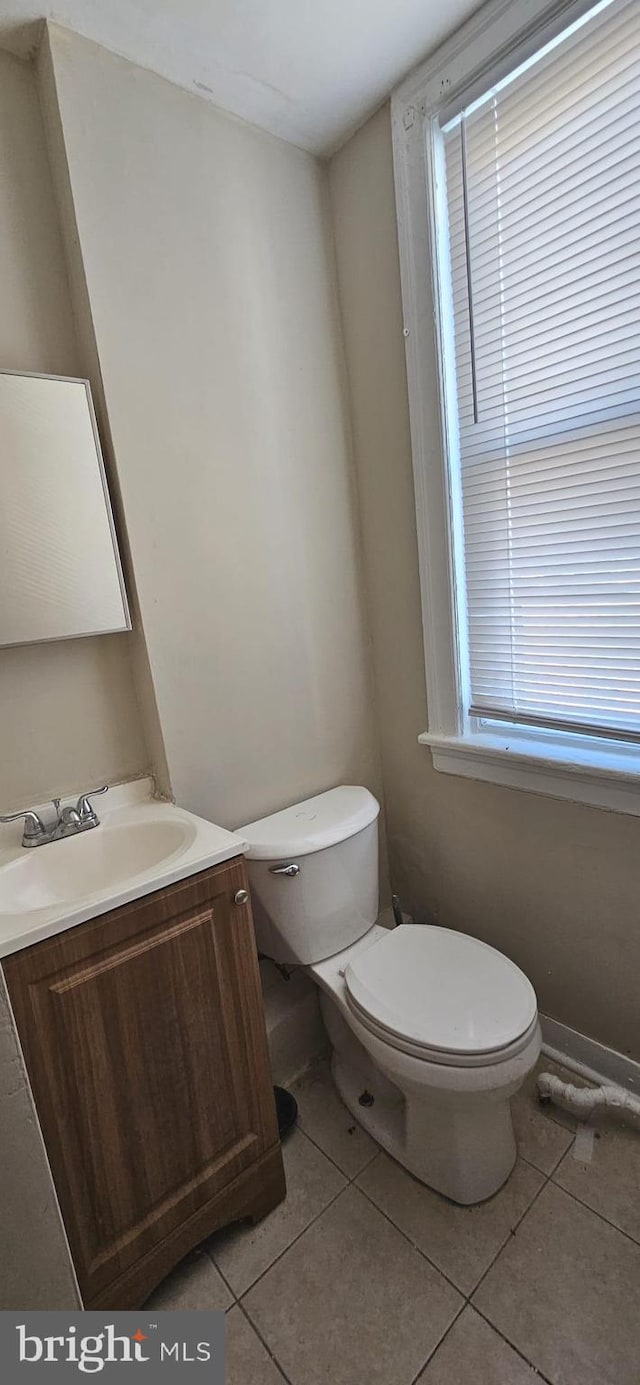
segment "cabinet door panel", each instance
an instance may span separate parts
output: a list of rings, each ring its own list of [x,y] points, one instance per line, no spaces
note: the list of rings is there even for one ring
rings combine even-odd
[[[233,895],[246,884],[243,863],[220,867],[21,952],[4,964],[6,977],[85,1303],[218,1194],[277,1142],[254,939],[249,905],[234,905]]]

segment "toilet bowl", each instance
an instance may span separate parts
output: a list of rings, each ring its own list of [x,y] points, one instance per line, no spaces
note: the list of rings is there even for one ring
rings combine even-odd
[[[377,802],[364,787],[341,786],[239,829],[248,843],[247,856],[259,948],[276,962],[302,965],[320,988],[322,1013],[332,1050],[332,1074],[341,1097],[358,1122],[414,1176],[459,1204],[479,1202],[495,1193],[509,1175],[517,1155],[509,1102],[537,1061],[541,1043],[535,992],[525,975],[508,958],[475,937],[443,928],[408,923],[390,930],[377,923]]]

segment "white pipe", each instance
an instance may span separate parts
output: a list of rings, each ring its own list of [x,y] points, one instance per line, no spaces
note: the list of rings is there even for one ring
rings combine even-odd
[[[586,1119],[597,1109],[604,1108],[640,1123],[640,1098],[620,1087],[612,1085],[579,1088],[569,1083],[562,1082],[557,1076],[543,1072],[538,1078],[538,1090],[541,1101],[553,1101],[576,1116]]]

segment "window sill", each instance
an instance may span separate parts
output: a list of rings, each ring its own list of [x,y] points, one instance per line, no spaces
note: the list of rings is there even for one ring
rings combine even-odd
[[[475,734],[464,736],[446,736],[425,732],[419,736],[420,743],[430,747],[435,769],[441,772],[591,805],[610,810],[640,816],[640,752],[633,747],[603,748],[600,744],[586,745],[578,736],[571,747],[540,738],[534,740],[525,735]]]

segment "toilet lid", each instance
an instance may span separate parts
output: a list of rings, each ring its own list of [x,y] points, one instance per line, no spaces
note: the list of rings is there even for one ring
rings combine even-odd
[[[537,999],[530,981],[512,961],[490,946],[473,937],[436,926],[400,925],[369,949],[354,957],[343,975],[353,1004],[392,1036],[432,1050],[464,1054],[491,1053],[512,1043],[530,1027],[537,1013]]]

